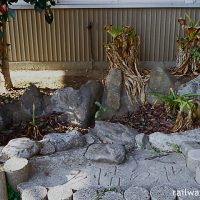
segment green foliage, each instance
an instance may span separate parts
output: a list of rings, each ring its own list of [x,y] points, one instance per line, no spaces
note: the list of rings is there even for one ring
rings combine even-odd
[[[20,193],[19,192],[15,192],[10,185],[7,185],[8,199],[9,200],[21,200]]]
[[[200,20],[198,21],[193,20],[187,13],[184,20],[183,18],[178,19],[179,24],[180,23],[182,31],[182,35],[178,36],[177,39],[177,47],[178,52],[177,61],[178,65],[176,69],[174,70],[173,74],[180,75],[178,76],[189,75],[193,74],[197,76],[200,72],[200,51],[199,47],[200,43]]]
[[[95,114],[95,118],[96,120],[100,120],[103,113],[107,112],[108,110],[108,108],[103,106],[102,105],[100,102],[96,101],[95,104],[99,109],[98,110]]]
[[[169,144],[167,145],[171,146],[176,153],[182,153],[182,150],[180,146],[176,144]]]
[[[200,47],[193,47],[191,50],[191,55],[194,60],[198,63],[200,63]]]
[[[189,93],[181,95],[178,95],[177,92],[170,88],[170,90],[168,94],[164,94],[159,92],[149,92],[149,94],[153,94],[153,95],[157,96],[158,100],[164,101],[167,113],[177,114],[177,116],[175,124],[173,128],[172,129],[173,132],[178,131],[185,126],[191,126],[192,122],[194,117],[199,117],[199,111],[200,113],[199,106],[199,102],[195,101],[194,98],[195,97],[200,96],[200,94],[189,94]],[[183,113],[187,113],[186,121],[184,121],[184,118]]]
[[[45,15],[45,19],[48,24],[52,23],[53,19],[53,14],[51,8],[51,6],[55,6],[55,1],[53,0],[23,0],[27,3],[31,5],[34,5],[34,9],[40,13],[44,11]],[[18,0],[1,0],[0,3],[0,39],[3,35],[3,29],[2,31],[3,21],[8,21],[8,19],[9,17],[14,18],[16,17],[15,11],[9,7],[11,5],[18,2]]]

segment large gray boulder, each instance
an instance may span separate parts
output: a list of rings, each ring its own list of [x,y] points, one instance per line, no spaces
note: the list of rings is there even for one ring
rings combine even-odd
[[[178,94],[181,95],[189,93],[194,94],[200,94],[200,75],[198,76],[194,79],[188,82],[181,85],[178,89]],[[200,97],[197,98],[200,99]]]
[[[166,134],[161,132],[156,132],[150,135],[149,136],[149,141],[152,147],[159,149],[162,151],[166,151],[170,152],[177,151],[181,150],[181,146],[183,146],[185,142],[195,142],[200,141],[200,129],[194,129],[196,130],[191,130],[183,132],[174,133],[170,134]]]
[[[56,112],[61,113],[63,113],[62,120],[68,122],[78,125],[82,127],[87,127],[92,124],[93,121],[94,123],[94,117],[96,110],[95,101],[100,101],[100,100],[102,96],[103,88],[102,84],[96,81],[88,81],[86,84],[82,85],[80,89],[76,90],[70,87],[63,88],[56,91],[55,92],[50,99],[46,109],[46,113]]]
[[[150,79],[148,84],[146,88],[146,92],[160,92],[166,94],[168,93],[170,88],[175,89],[179,86],[180,83],[179,83],[175,77],[171,75],[167,69],[160,67],[155,67],[151,69],[150,74]],[[154,103],[157,98],[156,96],[149,94],[147,94],[147,101],[152,104]]]
[[[114,116],[118,116],[123,115],[127,113],[131,112],[131,113],[136,111],[139,109],[139,105],[136,101],[133,105],[130,101],[125,88],[123,84],[123,78],[121,70],[114,68],[112,69],[110,69],[109,73],[106,78],[105,83],[104,91],[102,101],[102,105],[108,109],[108,112],[103,113],[101,118],[104,119],[110,119]]]
[[[79,132],[75,130],[72,131],[68,131],[65,133],[51,133],[44,136],[46,143],[44,141],[43,146],[43,152],[46,144],[48,147],[52,143],[55,148],[56,152],[63,151],[73,148],[82,147],[86,144],[86,140],[84,136]],[[46,148],[48,148],[47,146]],[[47,152],[46,154],[48,154]],[[49,143],[50,141],[50,144]]]
[[[30,116],[32,116],[33,108],[33,102],[35,105],[35,115],[37,116],[42,115],[44,111],[44,107],[43,96],[39,89],[34,85],[32,83],[30,86],[26,88],[23,94],[20,99],[21,109]]]
[[[86,158],[93,161],[99,162],[110,163],[121,164],[125,159],[125,154],[126,156],[125,150],[123,146],[118,144],[92,144],[88,149],[85,155]]]
[[[119,123],[114,123],[103,121],[96,121],[95,123],[95,127],[91,129],[89,129],[89,133],[93,134],[94,135],[100,139],[103,143],[118,144],[125,146],[126,150],[130,150],[134,148],[135,146],[135,137],[138,133],[137,130],[129,128]]]
[[[10,158],[13,157],[26,158],[30,158],[38,154],[40,150],[40,144],[37,142],[24,137],[25,138],[19,138],[8,141],[10,142],[3,148],[2,152],[3,156]]]

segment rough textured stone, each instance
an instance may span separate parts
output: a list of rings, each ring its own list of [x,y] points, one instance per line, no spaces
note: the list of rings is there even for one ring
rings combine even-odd
[[[41,144],[40,154],[43,155],[48,155],[53,153],[57,150],[56,149],[54,145],[51,141],[50,139],[44,139],[38,142]]]
[[[188,93],[195,94],[200,94],[200,75],[198,76],[194,79],[180,86],[178,90],[178,94],[181,95]],[[199,99],[200,99],[200,97],[196,97]]]
[[[3,148],[2,153],[4,155],[10,158],[11,157],[15,157],[28,158],[33,157],[33,156],[38,154],[40,149],[40,144],[38,142],[31,140],[27,138],[19,138],[11,140],[10,140],[8,144]]]
[[[85,155],[86,158],[90,160],[98,162],[113,163],[119,164],[123,162],[125,158],[125,150],[123,146],[118,144],[92,144],[88,149]]]
[[[137,186],[146,188],[149,190],[156,185],[161,185],[165,184],[171,187],[176,188],[180,187],[184,189],[186,186],[190,186],[199,188],[199,184],[195,180],[195,174],[190,171],[186,166],[185,157],[179,153],[156,153],[152,151],[137,149],[133,152],[130,152],[126,157],[126,162],[120,165],[95,162],[86,159],[84,155],[88,147],[83,147],[85,148],[71,149],[63,152],[59,152],[46,156],[39,156],[31,158],[29,161],[34,171],[34,173],[27,182],[20,184],[20,191],[27,188],[39,185],[41,185],[47,188],[65,184],[63,187],[74,190],[79,190],[85,188],[121,188],[125,190],[131,186]]]
[[[98,137],[103,143],[107,143],[120,144],[124,146],[125,146],[126,150],[129,150],[134,148],[135,144],[135,137],[138,133],[137,130],[133,129],[131,129],[121,124],[117,123],[113,123],[102,121],[97,121],[95,122],[95,126],[94,128],[89,130],[89,132],[90,132]]]
[[[30,86],[25,89],[24,93],[21,97],[20,99],[21,105],[21,109],[30,116],[32,116],[32,112],[33,102],[35,105],[35,116],[43,114],[44,108],[43,100],[43,96],[39,89],[34,85],[32,83]]]
[[[182,153],[187,157],[189,151],[191,150],[200,149],[200,144],[196,142],[184,142],[180,145],[181,147]]]
[[[197,183],[200,184],[200,165],[198,165],[196,169],[195,178]]]
[[[200,163],[200,149],[195,149],[197,150],[191,150],[188,152],[187,159],[187,166],[191,171],[195,172],[197,167]]]
[[[103,105],[107,107],[109,109],[109,113],[113,111],[115,111],[119,110],[121,101],[120,98],[121,98],[122,82],[122,75],[121,70],[115,68],[110,70],[108,75],[106,78],[105,82],[105,86],[103,98]]]
[[[112,191],[108,191],[110,192],[106,192],[101,198],[101,200],[124,200],[123,195],[120,193],[119,193]]]
[[[73,200],[94,200],[95,198],[96,196],[97,198],[97,191],[95,189],[91,188],[87,189],[83,189],[76,191],[73,195]]]
[[[176,194],[175,190],[168,186],[156,186],[154,187],[150,190],[151,200],[176,200]]]
[[[44,139],[49,139],[50,141],[54,146],[57,152],[58,151],[62,151],[67,150],[72,148],[81,147],[85,145],[86,143],[85,137],[79,132],[75,130],[74,130],[63,133],[51,133],[44,136]]]
[[[124,194],[125,200],[150,200],[150,195],[148,190],[144,188],[140,187],[131,187],[127,189]]]
[[[62,120],[76,124],[82,127],[87,127],[94,121],[94,117],[96,110],[95,101],[100,101],[103,91],[102,87],[104,87],[99,82],[93,81],[88,81],[86,84],[82,85],[80,89],[76,90],[70,87],[60,89],[56,91],[55,92],[52,96],[49,104],[46,109],[47,114],[48,113],[55,112],[59,112],[64,113],[62,117]]]
[[[194,130],[190,130],[188,131],[175,133],[171,134],[167,134],[159,132],[154,133],[150,135],[149,136],[149,141],[151,145],[152,146],[161,150],[162,151],[176,151],[176,147],[180,147],[181,146],[183,142],[195,142],[200,141],[200,129],[196,129]]]
[[[169,89],[172,88],[176,88],[179,84],[175,78],[171,75],[170,74],[167,70],[167,69],[159,67],[155,67],[151,69],[150,74],[150,78],[149,83],[146,90],[148,91],[146,92],[157,92],[168,93]],[[148,102],[153,104],[157,98],[153,95],[147,95],[147,100]],[[161,83],[163,84],[160,84]]]
[[[112,68],[114,69],[110,69],[108,76],[106,78],[104,92],[102,100],[102,104],[108,109],[108,112],[103,113],[101,119],[110,119],[114,116],[120,116],[125,114],[129,112],[132,112],[130,113],[137,111],[139,108],[139,103],[135,102],[133,104],[131,103],[126,91],[125,87],[123,85],[122,74],[120,70],[118,69]]]
[[[177,200],[199,200],[200,198],[200,189],[193,187],[185,187],[183,188],[177,188],[176,192],[177,198]]]
[[[48,200],[72,200],[72,196],[73,196],[72,190],[67,188],[67,187],[60,185],[62,186],[58,186],[50,188],[48,192]]]
[[[47,200],[47,191],[45,187],[39,186],[35,186],[35,187],[24,190],[21,195],[22,200]]]
[[[0,164],[0,199],[3,200],[8,200],[7,190],[7,186],[6,181],[5,172],[2,166]]]
[[[138,148],[146,148],[146,147],[148,144],[149,143],[149,139],[148,135],[144,134],[145,133],[141,133],[135,136],[136,144]]]

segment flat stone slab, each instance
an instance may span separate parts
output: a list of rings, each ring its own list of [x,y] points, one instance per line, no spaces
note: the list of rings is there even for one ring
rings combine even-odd
[[[119,164],[123,162],[125,159],[125,154],[126,156],[125,149],[122,145],[116,144],[92,144],[88,149],[85,155],[86,158],[90,160],[98,162],[111,163]]]
[[[166,153],[160,154],[147,150],[136,150],[128,155],[125,163],[119,165],[95,162],[88,160],[84,156],[87,150],[86,146],[85,148],[73,149],[62,152],[58,152],[52,155],[31,158],[29,161],[32,166],[35,173],[28,181],[19,185],[18,187],[21,191],[27,188],[39,185],[43,186],[51,190],[55,187],[61,187],[60,191],[65,190],[69,191],[74,190],[79,190],[89,188],[120,188],[125,190],[132,186],[132,187],[136,187],[136,186],[145,188],[150,191],[151,187],[158,186],[167,185],[175,189],[180,188],[190,187],[200,188],[195,179],[195,174],[190,171],[186,166],[186,163],[184,155],[177,153]]]
[[[200,141],[200,129],[195,129],[193,130],[169,134],[167,134],[160,132],[156,132],[150,135],[149,136],[149,141],[152,147],[159,149],[160,151],[175,152],[177,151],[177,148],[181,147],[181,145],[185,142],[195,142]]]
[[[198,165],[196,169],[196,177],[195,178],[197,183],[200,184],[200,165]]]
[[[195,149],[197,150],[191,150],[188,152],[187,161],[187,166],[191,171],[195,172],[197,167],[200,163],[200,149]]]
[[[144,188],[140,187],[131,187],[127,189],[124,194],[125,200],[150,200],[150,195],[148,190]]]
[[[79,190],[73,194],[73,200],[94,200],[97,196],[97,192],[96,190],[92,188],[87,188],[89,189],[83,189]]]
[[[170,187],[168,186],[156,186],[152,188],[150,192],[151,198],[151,200],[176,200],[176,191]]]

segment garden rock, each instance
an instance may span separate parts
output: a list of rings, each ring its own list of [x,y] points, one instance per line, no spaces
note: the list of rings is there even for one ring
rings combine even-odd
[[[73,193],[72,190],[67,188],[67,187],[60,185],[61,186],[57,186],[50,188],[49,187],[48,196],[48,200],[72,200]]]
[[[148,135],[144,134],[145,133],[141,133],[135,136],[136,144],[138,148],[146,148],[147,147],[149,143],[149,139]]]
[[[86,158],[93,161],[99,162],[110,163],[121,164],[125,159],[125,150],[123,146],[118,144],[92,144],[88,149],[85,155]]]
[[[119,123],[114,123],[102,121],[97,121],[95,122],[95,126],[94,128],[89,130],[90,133],[95,135],[96,136],[104,143],[109,143],[124,145],[127,151],[132,150],[135,146],[135,137],[138,133],[137,130],[129,128]]]
[[[33,102],[35,105],[35,115],[38,116],[43,114],[44,110],[43,96],[39,89],[34,85],[32,83],[30,86],[26,88],[23,94],[20,99],[21,107],[22,110],[30,116],[32,116],[32,114]]]
[[[83,189],[76,191],[73,195],[73,200],[94,200],[95,198],[96,196],[97,198],[97,191],[95,189],[91,188],[87,189]]]
[[[47,200],[47,189],[45,187],[39,186],[35,186],[35,187],[24,190],[23,191],[21,195],[22,200]]]
[[[200,165],[198,165],[196,169],[196,174],[195,179],[198,184],[200,184]]]
[[[83,147],[86,143],[85,137],[79,132],[75,130],[71,130],[73,131],[68,131],[65,133],[51,133],[44,136],[44,139],[49,139],[49,140],[54,146],[57,152],[58,151],[64,151],[72,148]]]
[[[38,154],[40,150],[40,144],[37,142],[24,137],[25,138],[19,138],[10,140],[8,144],[3,148],[2,153],[5,156],[9,158],[13,157],[30,158]]]
[[[183,154],[187,157],[189,151],[191,150],[200,149],[200,144],[196,142],[183,142],[181,145],[181,150]]]
[[[167,69],[159,67],[153,67],[150,72],[150,79],[146,89],[147,92],[155,92],[168,93],[170,88],[174,88],[173,89],[177,88],[179,84],[175,78],[171,75]],[[148,94],[147,97],[147,101],[152,104],[154,103],[157,98],[153,95]]]
[[[97,108],[96,109],[95,101],[100,101],[100,100],[102,96],[103,88],[102,84],[96,81],[88,81],[86,84],[82,85],[80,89],[76,90],[70,87],[60,89],[56,91],[55,92],[52,96],[50,100],[50,102],[46,109],[47,114],[48,113],[56,112],[61,113],[63,113],[62,118],[63,121],[69,122],[78,125],[82,127],[87,127],[92,124],[94,120],[94,116]]]
[[[160,132],[156,132],[150,135],[149,136],[149,141],[152,147],[154,147],[161,150],[162,151],[167,151],[171,152],[176,151],[180,148],[181,151],[181,146],[183,143],[184,142],[193,142],[200,141],[200,129],[193,129],[195,130],[190,130],[188,131],[175,133],[169,134],[162,133]]]
[[[198,76],[194,79],[180,86],[178,90],[178,94],[181,95],[189,93],[192,94],[200,94],[200,75]],[[199,99],[200,99],[200,97],[196,97]]]
[[[102,104],[108,111],[104,113],[102,113],[101,119],[110,119],[114,116],[118,116],[131,112],[131,113],[136,111],[139,109],[139,105],[136,101],[133,106],[129,99],[125,88],[123,85],[123,80],[121,70],[115,68],[111,68],[113,69],[110,69],[109,73],[106,78],[105,84],[103,97],[102,100]]]
[[[43,155],[48,155],[53,153],[57,150],[56,149],[54,145],[51,141],[50,139],[44,139],[38,142],[41,144],[40,154]]]
[[[188,152],[187,159],[187,166],[191,171],[195,172],[197,167],[200,163],[200,149],[195,149],[197,150],[191,150]]]
[[[125,191],[124,195],[125,199],[126,200],[150,200],[150,195],[148,190],[144,188],[140,187],[135,187],[133,186],[129,188]]]
[[[171,188],[168,186],[156,186],[154,187],[150,190],[151,200],[176,200],[176,191]]]
[[[115,112],[115,111],[119,110],[120,106],[120,101],[122,86],[122,75],[121,70],[113,68],[113,69],[110,70],[108,75],[106,78],[105,83],[105,87],[103,99],[103,105],[109,108],[109,114],[111,110]]]
[[[108,191],[110,192],[106,192],[101,198],[101,200],[124,200],[123,195],[120,193],[119,193],[112,191]]]

